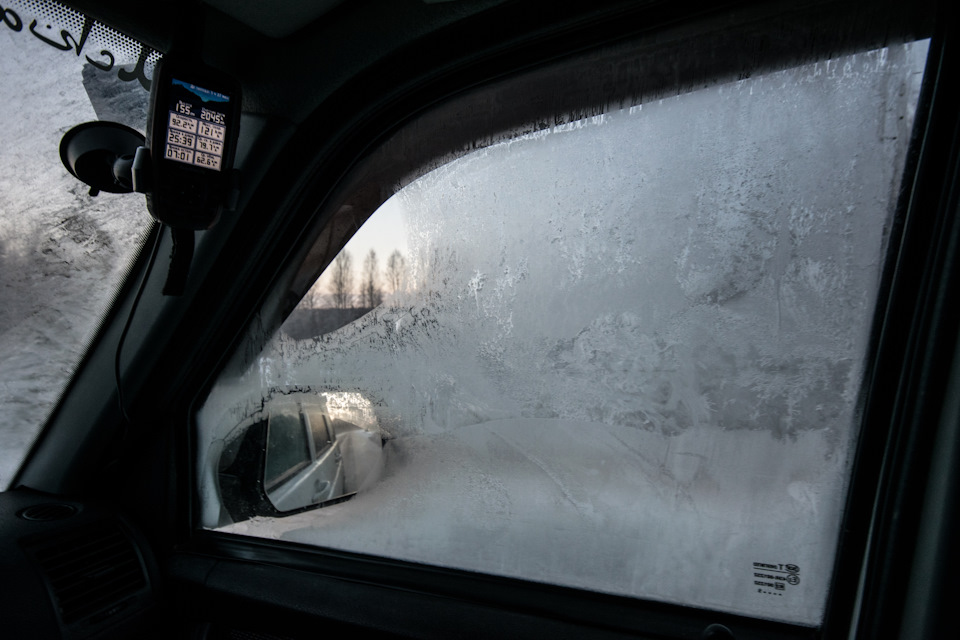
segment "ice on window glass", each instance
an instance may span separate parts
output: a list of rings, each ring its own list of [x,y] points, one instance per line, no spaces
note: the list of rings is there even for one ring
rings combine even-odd
[[[75,125],[98,119],[118,121],[143,131],[149,95],[133,75],[125,82],[119,72],[132,69],[136,60],[106,37],[105,28],[97,23],[84,40],[81,16],[63,8],[56,17],[75,16],[76,22],[63,23],[34,13],[36,3],[8,2],[0,30],[0,75],[4,84],[0,100],[4,113],[0,134],[0,489],[6,488],[85,352],[104,313],[134,257],[151,222],[142,194],[89,196],[89,188],[68,173],[61,162],[58,146],[64,134]],[[66,33],[77,42],[67,50],[54,45],[65,41]]]
[[[223,523],[208,515],[205,525],[235,532],[812,625],[820,624],[830,581],[852,453],[860,427],[857,412],[876,300],[926,48],[916,44],[853,55],[664,99],[562,126],[473,153],[410,183],[388,205],[404,219],[405,276],[371,311],[333,331],[280,330],[246,373],[222,379],[199,416],[202,440],[213,445],[250,410],[249,400],[285,387],[353,394],[369,404],[385,440],[380,479],[349,502],[284,518]]]

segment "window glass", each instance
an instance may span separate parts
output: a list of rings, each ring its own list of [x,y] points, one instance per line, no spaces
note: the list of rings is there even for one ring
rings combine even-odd
[[[284,518],[204,522],[211,528],[811,625],[822,621],[859,420],[856,412],[875,304],[926,52],[925,42],[852,55],[672,97],[526,136],[470,154],[409,184],[370,219],[321,279],[247,373],[222,378],[199,415],[201,442],[215,443],[272,389],[292,387],[343,395],[374,416],[384,440],[382,473],[349,502]],[[361,255],[381,258],[367,270]],[[203,500],[217,504],[212,488]]]
[[[308,412],[306,415],[308,419],[314,442],[315,447],[318,453],[322,451],[325,447],[329,445],[331,440],[326,419],[322,413],[316,412]]]
[[[298,413],[279,413],[271,416],[268,425],[268,439],[266,451],[266,465],[265,476],[267,488],[270,488],[289,476],[292,472],[302,467],[310,461],[311,457],[306,430],[302,423]]]
[[[98,322],[119,287],[152,222],[141,194],[90,196],[88,187],[69,174],[60,161],[59,146],[64,133],[78,124],[99,119],[119,122],[142,132],[146,122],[149,80],[159,54],[56,2],[4,0],[0,20],[0,70],[3,123],[0,127],[0,490],[6,489],[96,332]]]

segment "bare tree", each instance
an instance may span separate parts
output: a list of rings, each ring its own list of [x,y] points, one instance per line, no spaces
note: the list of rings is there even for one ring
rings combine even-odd
[[[300,308],[309,308],[314,309],[323,308],[325,305],[324,295],[320,285],[320,279],[306,292],[299,305]]]
[[[364,260],[363,279],[363,284],[361,290],[361,294],[362,306],[366,308],[372,308],[381,304],[383,296],[380,288],[378,284],[378,269],[376,251],[372,247]]]
[[[405,259],[399,250],[394,250],[388,258],[386,268],[386,274],[388,283],[391,288],[392,293],[396,293],[402,286],[406,277],[406,263]]]
[[[352,307],[353,293],[352,295],[353,280],[352,259],[348,251],[344,250],[339,253],[334,261],[331,293],[334,299],[334,304],[337,309],[344,309]]]

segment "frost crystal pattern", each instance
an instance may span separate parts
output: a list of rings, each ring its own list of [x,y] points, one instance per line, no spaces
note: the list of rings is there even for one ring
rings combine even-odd
[[[245,377],[223,381],[201,414],[201,430],[213,440],[221,417],[241,394],[289,386],[358,393],[371,402],[386,439],[381,481],[350,502],[281,519],[234,523],[227,530],[812,625],[820,624],[829,585],[851,453],[859,427],[856,412],[874,309],[926,47],[916,44],[854,55],[674,97],[497,145],[443,166],[396,195],[407,218],[408,285],[362,318],[327,334],[297,341],[280,331]]]

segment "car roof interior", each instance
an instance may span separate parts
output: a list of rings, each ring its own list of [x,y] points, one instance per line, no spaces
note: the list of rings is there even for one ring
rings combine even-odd
[[[653,638],[882,637],[882,630],[947,630],[948,577],[957,568],[956,551],[946,542],[956,534],[957,438],[953,355],[958,317],[946,301],[957,274],[956,240],[957,105],[945,87],[957,64],[955,11],[945,2],[604,0],[596,2],[517,0],[302,0],[278,3],[219,0],[70,0],[63,3],[162,53],[189,37],[206,63],[236,78],[243,90],[243,117],[235,164],[241,176],[238,204],[210,230],[200,232],[183,295],[162,295],[166,265],[144,247],[98,328],[96,336],[2,501],[3,613],[15,637],[119,637],[298,638],[358,632],[389,637],[648,637]],[[943,76],[925,86],[907,170],[922,189],[910,200],[911,230],[884,285],[886,332],[873,338],[872,401],[860,410],[879,425],[861,441],[827,616],[821,629],[265,540],[247,539],[199,529],[192,425],[199,406],[253,320],[275,330],[364,221],[400,187],[472,150],[573,120],[820,59],[922,38],[933,38],[931,59]],[[15,515],[29,505],[57,500],[82,506],[82,520],[57,520],[43,525],[51,535],[121,515],[148,569],[144,594],[127,612],[83,629],[56,616],[29,543],[34,530]],[[203,13],[202,28],[184,34],[173,17],[184,10]],[[172,241],[158,223],[152,231],[161,257],[170,254]],[[918,422],[948,426],[917,433]],[[917,566],[937,566],[933,574],[917,575]]]

